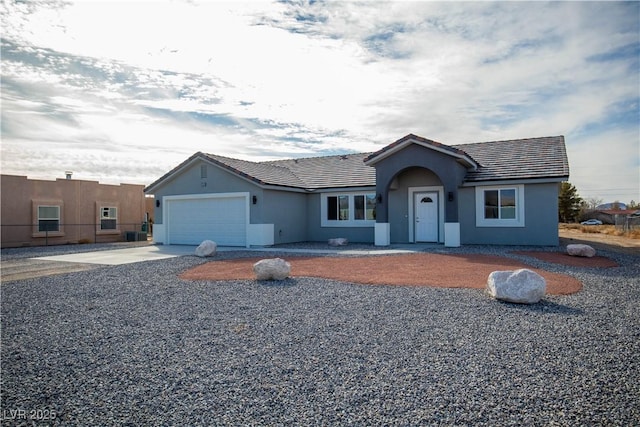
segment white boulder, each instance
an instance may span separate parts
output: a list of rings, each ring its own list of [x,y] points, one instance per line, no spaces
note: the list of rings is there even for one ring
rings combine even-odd
[[[264,259],[257,262],[252,266],[257,280],[284,280],[289,276],[291,269],[290,263],[280,258],[275,258],[271,259]]]
[[[490,274],[487,283],[487,290],[490,296],[496,299],[516,303],[531,304],[539,302],[545,294],[546,290],[546,282],[544,278],[537,273],[528,269],[521,269],[513,271],[495,271]]]
[[[567,254],[572,256],[587,257],[591,258],[596,255],[596,250],[592,247],[588,245],[584,244],[568,244],[567,247]]]
[[[344,238],[333,238],[328,240],[328,244],[331,246],[344,246],[348,244],[348,239]]]
[[[195,249],[195,255],[201,257],[205,257],[214,256],[217,251],[217,244],[210,240],[205,240]]]

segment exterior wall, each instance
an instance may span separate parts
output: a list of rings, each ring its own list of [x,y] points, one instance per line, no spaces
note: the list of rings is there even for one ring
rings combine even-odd
[[[307,218],[308,213],[307,206],[307,201],[308,195],[304,193],[278,191],[274,190],[265,190],[261,198],[258,198],[257,203],[263,210],[262,215],[263,221],[266,223],[274,224],[274,243],[276,244],[308,241]],[[255,224],[254,218],[251,216],[251,222]]]
[[[413,218],[413,214],[408,211],[409,207],[409,188],[414,187],[437,186],[442,186],[442,183],[436,174],[429,170],[420,168],[410,168],[399,173],[391,184],[387,195],[388,201],[388,215],[390,226],[390,235],[391,243],[407,243],[411,241],[409,231],[411,227],[409,223]],[[445,203],[444,199],[439,201],[440,204]]]
[[[457,162],[454,157],[414,144],[412,144],[375,164],[377,193],[383,194],[383,202],[379,208],[377,222],[390,222],[391,205],[384,201],[386,194],[390,189],[398,173],[407,169],[415,167],[427,169],[433,172],[439,179],[446,195],[451,191],[454,195],[453,201],[445,201],[445,222],[458,222],[458,199],[456,195],[458,188],[462,183],[467,171],[465,167]],[[394,203],[390,198],[389,203]]]
[[[140,231],[145,217],[145,207],[144,186],[127,184],[115,185],[107,185],[92,181],[58,179],[54,181],[32,180],[23,176],[1,175],[1,191],[2,247],[36,246],[98,241],[103,242],[124,240],[124,231]],[[38,220],[37,213],[38,205],[60,205],[59,232],[38,232]],[[100,210],[102,206],[117,207],[117,230],[100,230]]]
[[[354,243],[373,243],[375,231],[373,227],[321,227],[321,193],[315,193],[307,196],[308,204],[308,213],[306,226],[308,230],[308,238],[305,240],[316,242],[325,242],[332,238],[345,238]]]
[[[528,245],[547,246],[555,246],[559,245],[558,226],[558,194],[559,188],[558,183],[547,183],[543,184],[528,184],[524,185],[525,215],[525,227],[476,227],[475,192],[475,187],[467,187],[460,189],[458,196],[460,200],[460,239],[462,244]]]

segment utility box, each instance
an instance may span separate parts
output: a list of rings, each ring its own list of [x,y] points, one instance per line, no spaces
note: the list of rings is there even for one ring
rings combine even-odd
[[[460,247],[460,223],[445,223],[445,247]]]

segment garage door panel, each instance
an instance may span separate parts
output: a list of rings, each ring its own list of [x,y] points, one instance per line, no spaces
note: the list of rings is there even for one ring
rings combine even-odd
[[[207,198],[168,200],[168,214],[169,218],[168,235],[170,244],[198,244],[207,239],[212,240],[222,246],[246,246],[246,198],[241,197]]]

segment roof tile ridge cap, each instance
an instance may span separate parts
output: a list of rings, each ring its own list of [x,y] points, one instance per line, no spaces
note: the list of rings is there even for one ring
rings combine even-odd
[[[289,158],[273,160],[269,160],[265,161],[270,163],[281,162],[292,162],[296,163],[301,160],[308,160],[325,159],[337,157],[354,156],[362,156],[367,155],[372,153],[370,152],[358,152],[354,153],[348,153],[325,155],[311,156],[295,158]]]
[[[278,159],[276,160],[267,160],[259,162],[254,163],[287,172],[297,179],[302,186],[306,186],[309,184],[296,173],[287,165],[283,164],[275,164],[277,163],[292,162],[297,159]],[[293,186],[298,188],[298,185]]]
[[[230,160],[238,162],[254,164],[260,164],[257,162],[234,158],[226,156],[219,155],[207,153],[202,153],[211,161],[235,173],[240,176],[248,178],[262,185],[266,185],[266,182],[259,178],[255,176],[245,172],[229,164],[218,159],[220,158]]]
[[[287,171],[292,175],[302,184],[306,187],[308,186],[308,182],[291,169],[290,167],[278,165],[270,165],[271,167],[275,167],[286,170]]]
[[[233,157],[225,156],[216,154],[208,153],[200,153],[203,154],[209,158],[215,160],[218,158],[226,159],[235,161],[249,163],[254,163],[252,164],[260,163],[254,161],[241,159]]]
[[[524,141],[541,140],[560,139],[564,142],[564,135],[556,135],[554,136],[550,136],[534,137],[524,138],[508,139],[488,141],[480,141],[464,143],[455,144],[454,147],[459,146],[465,146],[485,144],[516,142]]]

